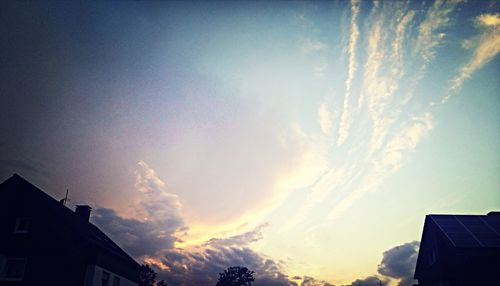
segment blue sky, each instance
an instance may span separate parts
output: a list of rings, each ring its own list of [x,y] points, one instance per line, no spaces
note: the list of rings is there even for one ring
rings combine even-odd
[[[140,261],[150,263],[173,285],[211,284],[226,264],[246,264],[257,270],[262,285],[310,285],[347,284],[358,279],[381,279],[393,285],[411,285],[411,270],[426,213],[485,213],[500,207],[499,185],[499,75],[500,19],[497,1],[416,1],[404,2],[336,1],[332,2],[44,2],[3,2],[0,11],[2,41],[0,45],[0,174],[4,179],[16,171],[58,199],[69,189],[73,203],[89,203],[94,209],[94,221]],[[395,269],[391,259],[403,255],[408,262],[405,269]]]

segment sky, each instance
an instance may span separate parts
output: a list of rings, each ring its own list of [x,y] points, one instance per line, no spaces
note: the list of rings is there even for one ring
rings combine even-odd
[[[1,1],[0,10],[0,180],[5,180],[16,172],[59,200],[69,188],[70,205],[89,204],[93,209],[91,220],[138,261],[151,264],[170,285],[214,285],[221,271],[231,265],[244,265],[255,271],[256,285],[335,285],[383,282],[387,285],[411,285],[425,215],[430,213],[481,214],[500,209],[500,128],[499,66],[500,36],[499,1],[353,1],[310,2],[258,1],[253,2],[73,1]]]

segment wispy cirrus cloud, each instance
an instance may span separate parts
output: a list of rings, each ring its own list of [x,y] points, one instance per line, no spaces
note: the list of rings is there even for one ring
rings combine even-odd
[[[324,134],[329,135],[331,134],[333,125],[332,120],[332,115],[327,105],[327,102],[323,102],[320,106],[318,110],[318,120],[321,130]]]
[[[211,238],[203,244],[206,246],[214,245],[223,246],[244,245],[261,240],[263,237],[262,233],[262,229],[270,225],[267,222],[258,226],[254,229],[246,232],[225,238]]]
[[[446,34],[441,29],[449,25],[451,20],[450,14],[454,11],[457,5],[463,1],[459,0],[446,1],[444,0],[436,0],[428,10],[424,19],[419,26],[419,33],[415,43],[414,53],[422,58],[425,63],[431,62],[434,58],[436,54],[436,49],[441,43]]]
[[[334,222],[342,225],[341,217],[367,193],[382,189],[389,179],[411,161],[411,155],[431,133],[438,123],[437,109],[432,108],[432,102],[441,98],[440,90],[428,92],[426,82],[430,76],[435,74],[434,67],[439,61],[445,46],[457,43],[452,37],[447,42],[447,34],[456,33],[457,15],[461,15],[460,5],[463,1],[435,1],[418,7],[410,3],[396,2],[385,2],[373,5],[370,14],[361,21],[367,24],[352,34],[353,6],[351,2],[350,39],[345,49],[351,51],[354,34],[360,38],[355,54],[357,55],[355,65],[363,76],[359,90],[358,86],[344,97],[343,104],[331,105],[332,98],[320,102],[317,114],[319,126],[323,134],[331,140],[332,136],[330,130],[339,123],[339,137],[336,146],[330,149],[332,161],[329,169],[322,173],[305,194],[302,202],[291,217],[287,219],[280,229],[284,232],[303,228],[303,233],[310,233],[317,229],[331,227]],[[451,82],[453,91],[458,89],[468,77],[495,57],[500,49],[499,29],[500,19],[498,14],[482,14],[474,18],[475,24],[481,31],[479,35],[467,41],[464,47],[473,51],[471,59],[462,64],[459,73]],[[399,280],[400,285],[412,285],[414,279],[407,275],[384,272],[383,275]],[[345,55],[348,60],[345,68],[347,89],[352,69],[351,52]],[[357,110],[346,108],[346,101],[350,108],[359,91]],[[415,253],[415,243],[402,247],[409,253]],[[332,114],[343,114],[337,122],[333,120]],[[349,144],[340,144],[349,136]],[[423,89],[428,94],[419,94]]]
[[[456,8],[459,1],[436,1],[429,7],[420,23],[414,21],[417,12],[409,8],[408,4],[399,3],[383,8],[379,20],[375,22],[369,36],[367,61],[364,70],[363,87],[360,98],[360,104],[363,98],[367,98],[369,111],[373,124],[373,132],[370,141],[370,150],[377,150],[381,148],[383,143],[387,138],[389,131],[398,120],[405,120],[399,116],[401,111],[413,96],[415,88],[426,73],[428,65],[433,61],[437,49],[443,41],[445,34],[443,29],[449,26],[452,21],[450,15]],[[409,38],[412,32],[409,28],[417,27],[416,39]],[[382,44],[391,38],[391,46]],[[396,92],[404,97],[395,99]],[[407,86],[402,85],[403,81],[407,82]],[[414,58],[415,54],[418,59]]]
[[[342,186],[350,177],[352,170],[353,169],[347,170],[340,168],[331,168],[319,177],[318,179],[310,189],[306,197],[304,202],[295,214],[281,227],[281,231],[289,230],[301,223],[314,208],[325,201],[331,193],[333,191]]]
[[[302,52],[308,54],[326,50],[328,48],[327,44],[319,40],[310,38],[304,38],[299,41],[299,47]]]
[[[407,157],[430,132],[435,125],[431,110],[424,108],[416,111],[418,115],[405,113],[405,108],[409,103],[418,84],[423,78],[443,41],[446,30],[453,23],[452,15],[460,1],[436,1],[425,11],[412,9],[408,3],[395,2],[374,4],[366,22],[370,24],[360,31],[355,21],[360,5],[354,1],[351,5],[350,39],[347,45],[348,59],[346,90],[352,83],[353,72],[358,63],[355,59],[357,38],[364,35],[366,39],[366,55],[364,64],[359,64],[363,69],[363,77],[356,116],[345,105],[351,93],[345,97],[340,120],[339,139],[338,143],[344,140],[340,134],[348,134],[347,130],[352,121],[353,128],[350,133],[358,140],[357,145],[349,146],[346,153],[337,156],[344,159],[332,164],[331,169],[323,173],[310,189],[305,202],[295,216],[286,223],[284,228],[288,228],[299,223],[306,217],[308,212],[330,201],[335,194],[335,203],[326,214],[326,221],[333,222],[355,203],[364,193],[379,189],[388,178],[396,173],[407,161]],[[325,100],[320,106],[318,112],[319,123],[323,133],[329,136],[328,130],[333,126],[331,113],[339,110],[329,110]]]
[[[352,86],[357,67],[356,49],[358,40],[360,34],[358,25],[357,20],[360,9],[360,2],[357,0],[351,0],[351,10],[350,33],[349,42],[347,51],[348,57],[348,67],[347,78],[345,84],[345,95],[343,105],[343,110],[342,114],[340,118],[340,123],[339,127],[337,144],[340,145],[345,141],[348,135],[348,131],[350,127],[351,122],[351,106]]]
[[[421,116],[414,117],[403,125],[397,135],[387,142],[383,150],[380,158],[377,162],[377,168],[390,172],[394,172],[398,170],[402,167],[405,152],[414,150],[423,138],[433,129],[434,125],[433,119],[431,113],[426,113]]]
[[[408,27],[416,14],[414,10],[409,10],[407,5],[400,4],[389,7],[382,13],[381,18],[376,24],[371,32],[368,49],[369,53],[368,59],[365,68],[363,92],[368,98],[368,108],[373,124],[373,131],[369,148],[372,151],[379,149],[387,135],[388,131],[399,115],[401,108],[403,104],[393,98],[395,94],[400,88],[402,78],[407,72],[405,64],[409,61],[405,57],[405,47],[408,41],[407,32]],[[382,27],[382,19],[389,19],[389,29]],[[382,44],[389,39],[391,39],[390,47]],[[392,18],[384,16],[386,14],[392,15]],[[392,34],[395,34],[391,40]]]
[[[353,191],[347,194],[329,213],[326,220],[331,222],[337,219],[365,193],[376,190],[381,186],[388,177],[394,174],[403,166],[407,154],[416,148],[423,138],[425,138],[434,126],[431,114],[427,113],[419,117],[415,117],[401,126],[399,131],[389,140],[380,153],[376,156],[370,157],[371,162],[370,167],[366,169],[361,177],[359,184],[355,186]]]
[[[451,80],[451,84],[450,89],[453,91],[459,89],[465,80],[471,77],[473,73],[482,67],[494,58],[500,51],[500,14],[483,14],[476,17],[475,22],[481,33],[475,38],[467,40],[466,48],[473,48],[473,54],[469,61],[460,68],[457,76]]]

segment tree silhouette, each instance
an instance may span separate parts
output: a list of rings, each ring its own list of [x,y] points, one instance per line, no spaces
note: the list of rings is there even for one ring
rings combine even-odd
[[[255,280],[253,276],[254,271],[249,271],[247,267],[233,266],[235,267],[230,267],[222,273],[219,273],[220,276],[216,285],[217,286],[250,286],[253,281]]]
[[[149,265],[145,264],[146,265],[141,265],[140,278],[140,286],[153,286],[155,282],[157,274]]]
[[[157,273],[148,265],[147,264],[145,265],[141,265],[140,277],[140,281],[139,286],[169,286],[166,284],[168,283],[163,280],[156,282]]]

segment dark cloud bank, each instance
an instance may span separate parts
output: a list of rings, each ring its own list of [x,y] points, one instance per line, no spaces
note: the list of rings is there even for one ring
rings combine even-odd
[[[419,249],[419,241],[414,241],[400,245],[399,245],[388,250],[383,253],[383,257],[381,262],[378,266],[378,273],[383,276],[380,277],[375,275],[367,277],[363,279],[358,279],[350,283],[354,286],[361,285],[378,285],[379,281],[382,281],[383,285],[387,285],[388,281],[387,277],[399,280],[398,286],[412,286],[414,282],[413,276]]]
[[[311,277],[288,277],[282,270],[283,262],[274,260],[249,248],[249,244],[262,238],[261,229],[267,225],[260,226],[253,230],[236,236],[225,238],[212,238],[203,244],[188,250],[174,247],[175,242],[180,240],[176,235],[188,231],[183,222],[175,215],[170,218],[164,218],[161,224],[168,224],[163,227],[163,231],[158,231],[158,221],[141,221],[119,216],[113,209],[99,208],[94,211],[92,220],[129,253],[136,258],[154,257],[164,265],[152,265],[159,274],[160,279],[164,279],[171,285],[216,285],[218,274],[228,267],[238,265],[245,266],[255,272],[256,286],[279,285],[299,285],[295,280],[302,280],[301,285],[311,286],[316,285],[332,285],[325,282],[316,280]]]
[[[418,255],[419,246],[419,242],[415,241],[401,245],[400,245],[388,250],[383,253],[383,258],[381,262],[378,267],[378,272],[383,275],[396,279],[400,279],[399,286],[410,286],[414,284],[413,276],[416,263]]]
[[[176,215],[162,219],[163,228],[160,232],[158,222],[152,221],[143,221],[120,217],[113,209],[99,208],[94,211],[93,222],[102,228],[106,233],[129,253],[136,258],[154,257],[164,265],[153,265],[160,278],[165,280],[171,285],[215,285],[218,278],[218,273],[230,266],[240,265],[248,267],[255,272],[256,286],[276,285],[315,286],[327,286],[334,285],[324,281],[320,281],[308,276],[298,276],[290,277],[282,272],[284,262],[274,260],[249,248],[249,244],[263,238],[261,230],[265,225],[260,226],[253,230],[239,235],[227,238],[212,238],[205,243],[189,250],[185,249],[175,248],[174,243],[179,240],[178,235],[188,230],[181,219]],[[413,271],[416,261],[419,243],[417,241],[397,246],[384,252],[382,260],[378,267],[378,272],[382,277],[373,276],[353,281],[351,285],[378,285],[379,278],[386,286],[389,278],[400,279],[400,286],[413,286]]]

